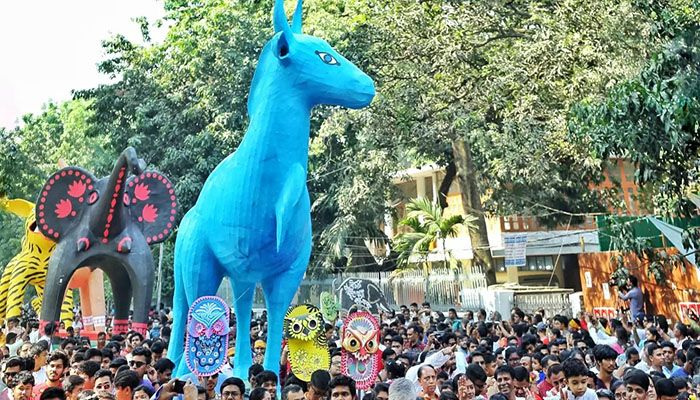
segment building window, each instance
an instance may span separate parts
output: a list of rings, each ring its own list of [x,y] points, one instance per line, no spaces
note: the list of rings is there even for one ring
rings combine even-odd
[[[499,272],[504,272],[506,271],[505,264],[505,258],[495,258],[493,259],[496,267],[496,271]]]
[[[530,271],[549,271],[553,270],[554,266],[554,258],[550,255],[545,256],[533,256],[527,257],[527,266],[518,268],[521,270]]]

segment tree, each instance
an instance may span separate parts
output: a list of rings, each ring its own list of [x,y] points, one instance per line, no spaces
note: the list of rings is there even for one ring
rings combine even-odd
[[[637,72],[647,51],[655,43],[648,40],[647,19],[629,2],[608,1],[595,3],[571,0],[557,3],[535,1],[457,2],[354,2],[342,11],[351,15],[337,44],[345,54],[367,69],[377,82],[378,95],[372,107],[355,117],[354,130],[364,133],[362,139],[349,145],[364,146],[364,151],[352,150],[356,154],[381,154],[378,162],[364,162],[365,169],[382,170],[384,159],[398,170],[435,161],[446,168],[446,179],[440,185],[442,206],[452,180],[457,179],[461,188],[464,211],[475,215],[480,228],[471,238],[477,261],[484,265],[489,283],[495,283],[495,272],[485,228],[485,213],[542,215],[543,222],[554,224],[561,222],[563,214],[542,213],[542,205],[571,213],[603,210],[600,193],[589,190],[589,185],[602,179],[602,163],[589,163],[587,147],[567,137],[567,116],[572,105],[585,98],[599,98],[608,86]],[[387,189],[371,184],[365,192],[376,196]],[[320,151],[335,156],[333,144],[321,143]],[[330,119],[341,118],[336,112]]]
[[[106,140],[104,136],[86,137],[87,122],[90,114],[88,101],[74,100],[58,104],[54,103],[46,104],[42,112],[36,115],[28,114],[22,117],[23,126],[11,130],[0,129],[0,195],[5,195],[11,198],[21,198],[34,201],[47,176],[59,169],[58,162],[62,160],[71,165],[79,165],[91,170],[106,172],[114,161],[114,156],[103,150]],[[19,250],[21,237],[24,235],[23,222],[13,216],[0,213],[0,266],[4,266]]]
[[[638,2],[638,7],[650,21],[652,40],[661,46],[649,56],[640,72],[610,89],[604,99],[589,99],[580,103],[573,108],[571,115],[570,135],[590,149],[589,160],[603,160],[613,156],[628,159],[636,166],[635,181],[648,199],[647,208],[651,212],[668,217],[690,217],[696,214],[697,208],[686,196],[697,191],[697,182],[700,175],[700,137],[699,133],[700,83],[697,72],[700,67],[700,11],[685,0],[672,0],[660,2]],[[654,249],[648,239],[635,237],[628,220],[610,224],[613,243],[622,254],[613,258],[618,268],[615,274],[622,277],[628,272],[624,254],[635,254],[643,263],[648,274],[654,276],[658,283],[665,282],[667,272],[672,268],[683,267],[683,255],[671,255],[662,249]],[[695,226],[684,231],[684,245],[689,248],[691,244],[698,248],[700,233]]]
[[[433,243],[440,241],[442,249],[443,267],[447,267],[448,258],[452,258],[446,246],[446,239],[458,236],[459,228],[463,227],[473,231],[476,227],[473,222],[478,219],[470,215],[466,217],[460,215],[444,216],[441,206],[421,197],[413,200],[406,204],[406,217],[400,221],[400,225],[408,227],[413,231],[399,234],[395,239],[395,249],[400,253],[398,257],[399,266],[405,267],[412,262],[412,258],[416,256],[428,267],[427,256],[435,247]]]

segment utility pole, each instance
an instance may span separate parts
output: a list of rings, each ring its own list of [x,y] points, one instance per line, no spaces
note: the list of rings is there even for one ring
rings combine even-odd
[[[158,271],[157,294],[157,302],[156,309],[159,313],[161,311],[161,307],[162,285],[162,273],[163,251],[163,243],[159,243],[159,254]]]

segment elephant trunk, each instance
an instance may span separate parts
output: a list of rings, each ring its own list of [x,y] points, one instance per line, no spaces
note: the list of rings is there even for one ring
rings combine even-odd
[[[143,161],[138,159],[135,151],[132,147],[128,147],[122,153],[116,163],[107,183],[95,205],[95,213],[90,225],[90,229],[95,236],[99,238],[104,243],[117,236],[125,229],[128,216],[123,201],[125,189],[125,184],[131,172],[137,175],[141,173],[145,167]]]

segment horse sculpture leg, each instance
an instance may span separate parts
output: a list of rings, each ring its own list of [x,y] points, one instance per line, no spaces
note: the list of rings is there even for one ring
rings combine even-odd
[[[280,367],[280,359],[283,325],[284,317],[297,290],[305,272],[310,256],[311,246],[310,241],[302,251],[287,271],[280,274],[268,278],[262,282],[262,286],[265,296],[268,313],[268,324],[267,347],[265,353],[264,365],[265,369],[271,370],[277,372]]]
[[[252,364],[252,359],[251,346],[249,334],[252,307],[255,291],[255,283],[246,283],[238,282],[231,280],[234,298],[234,309],[236,317],[236,349],[233,372],[235,376],[246,379],[248,375],[248,370]]]
[[[199,228],[196,219],[199,217],[193,208],[182,220],[176,242],[174,271],[175,287],[173,303],[173,308],[181,311],[174,313],[173,325],[168,352],[168,357],[176,364],[176,370],[172,372],[174,377],[179,377],[189,373],[183,354],[187,319],[187,313],[183,311],[188,310],[190,306],[197,298],[207,295],[215,295],[219,287],[223,276],[217,260],[212,254],[204,240],[192,240],[191,238],[206,237],[206,232]]]

